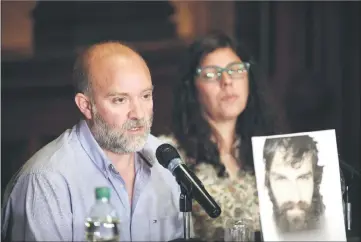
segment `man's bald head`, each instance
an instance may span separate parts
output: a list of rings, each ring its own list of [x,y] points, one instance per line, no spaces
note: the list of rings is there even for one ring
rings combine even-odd
[[[101,69],[107,61],[114,57],[121,59],[125,67],[128,63],[132,63],[136,62],[141,68],[145,68],[149,71],[147,66],[144,60],[136,51],[125,45],[119,42],[115,41],[107,41],[109,42],[104,42],[93,45],[86,49],[78,56],[74,66],[73,73],[73,79],[75,88],[78,93],[91,94],[91,86],[97,82],[96,77],[98,72],[105,71]]]
[[[102,148],[115,154],[128,153],[139,151],[144,145],[151,129],[153,117],[153,87],[149,70],[145,62],[141,56],[130,48],[118,42],[104,42],[92,46],[85,50],[78,58],[75,64],[74,71],[74,79],[77,90],[75,97],[75,103],[86,119],[93,135],[95,139]]]

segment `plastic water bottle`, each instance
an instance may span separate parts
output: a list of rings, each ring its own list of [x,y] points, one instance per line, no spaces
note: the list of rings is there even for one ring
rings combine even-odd
[[[115,209],[110,202],[110,188],[106,187],[99,187],[95,189],[96,203],[91,207],[90,212],[85,222],[85,236],[87,241],[119,241],[119,221],[120,223],[119,217]]]

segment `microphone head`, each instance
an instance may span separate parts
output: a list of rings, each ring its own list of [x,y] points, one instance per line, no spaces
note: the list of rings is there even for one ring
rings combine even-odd
[[[161,145],[156,149],[156,157],[159,163],[164,167],[168,169],[169,162],[176,158],[180,158],[180,156],[178,152],[174,147],[169,144],[166,143]]]

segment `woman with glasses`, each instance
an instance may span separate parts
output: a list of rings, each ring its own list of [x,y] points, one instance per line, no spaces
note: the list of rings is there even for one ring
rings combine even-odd
[[[251,137],[258,135],[268,135],[279,133],[275,126],[283,126],[280,121],[276,121],[272,116],[281,116],[273,106],[270,100],[266,100],[265,91],[270,90],[262,88],[261,80],[255,80],[255,66],[246,50],[232,42],[230,38],[220,33],[211,33],[197,40],[189,47],[188,58],[180,82],[176,85],[174,93],[172,131],[171,135],[159,137],[164,141],[172,144],[178,149],[187,165],[193,170],[210,194],[222,208],[222,214],[214,220],[208,216],[198,203],[194,202],[193,209],[193,219],[195,236],[204,240],[211,241],[223,240],[225,223],[227,218],[239,218],[250,219],[252,228],[256,230],[260,229],[259,221],[258,198],[254,172],[251,142]]]

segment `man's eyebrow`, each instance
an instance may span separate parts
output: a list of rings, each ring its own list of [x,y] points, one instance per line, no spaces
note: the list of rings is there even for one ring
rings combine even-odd
[[[275,176],[280,176],[285,177],[285,175],[280,173],[274,172],[270,172],[270,175]]]
[[[311,176],[312,175],[312,171],[308,171],[310,172],[307,172],[298,176],[298,177]]]
[[[130,95],[126,93],[114,92],[110,92],[105,96],[109,97],[120,96],[127,96]]]
[[[128,93],[116,92],[110,92],[105,96],[107,97],[122,96],[129,96],[129,94]],[[141,93],[147,92],[148,91],[152,91],[154,90],[154,86],[153,86],[149,88],[147,88],[141,91]]]

